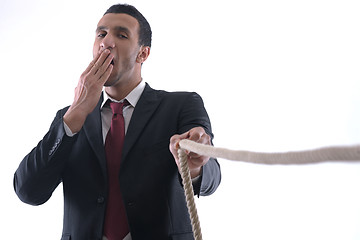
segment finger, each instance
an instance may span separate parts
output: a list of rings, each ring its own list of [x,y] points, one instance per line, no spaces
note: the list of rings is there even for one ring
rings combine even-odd
[[[175,144],[178,140],[180,135],[174,134],[176,135],[173,135],[170,139],[170,144],[174,145],[174,142]]]
[[[100,54],[100,55],[95,62],[89,73],[92,75],[95,75],[99,72],[99,77],[105,72],[108,66],[103,67],[106,59],[109,57],[110,53],[111,52],[107,49]],[[109,63],[110,65],[112,58]],[[98,71],[101,70],[103,71],[101,72]]]
[[[196,127],[196,128],[191,129],[189,133],[189,137],[188,139],[193,141],[198,142],[202,137],[205,133],[204,129],[200,127]]]
[[[192,135],[191,133],[188,139],[192,141],[197,142],[201,139],[201,133],[197,132],[193,132]]]
[[[84,74],[85,74],[89,73],[92,68],[93,68],[95,64],[98,60],[101,55],[101,53],[104,51],[99,51],[95,56],[86,69],[85,68]]]
[[[177,134],[172,136],[170,139],[170,142],[169,147],[172,154],[177,157],[177,153],[180,147],[179,143],[182,139],[186,139],[188,135],[188,132],[187,132],[180,135]],[[188,154],[189,154],[190,151],[186,150],[185,149],[185,153]]]
[[[198,143],[207,144],[211,144],[211,138],[208,134],[204,133],[198,141]]]
[[[113,65],[111,63],[114,57],[115,56],[110,53],[106,58],[102,64],[102,65],[99,66],[98,70],[95,74],[95,75],[99,76],[99,80],[103,74],[107,71],[110,65],[113,67]],[[99,60],[100,62],[100,59]]]
[[[179,166],[178,151],[178,143],[179,135],[174,135],[170,138],[169,149],[173,156],[177,165]]]
[[[176,134],[171,137],[170,142],[178,142],[183,139],[187,139],[189,135],[189,132],[185,132],[185,133],[178,135],[180,134]]]
[[[109,54],[102,64],[102,65],[99,66],[98,71],[94,75],[99,77],[99,80],[102,76],[108,69],[111,64],[112,68],[113,66],[111,63],[114,57],[112,54]]]
[[[100,84],[104,85],[105,83],[108,79],[113,69],[113,65],[109,64],[108,67],[102,76],[99,78]]]
[[[180,135],[176,135],[178,134],[174,135],[170,138],[170,148],[171,152],[175,153],[178,150],[179,146],[179,142],[181,139]]]

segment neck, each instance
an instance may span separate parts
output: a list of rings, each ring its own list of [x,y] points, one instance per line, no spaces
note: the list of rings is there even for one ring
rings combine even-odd
[[[119,101],[125,98],[132,90],[138,86],[141,81],[141,76],[139,79],[135,81],[123,82],[117,84],[113,86],[105,87],[105,90],[108,95],[112,98]]]

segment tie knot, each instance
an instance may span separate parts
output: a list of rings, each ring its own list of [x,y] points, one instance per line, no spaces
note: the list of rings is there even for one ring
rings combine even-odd
[[[112,102],[111,100],[110,105],[110,106],[112,110],[113,114],[123,114],[123,107],[127,106],[128,104],[129,106],[129,102],[126,99],[122,102]]]

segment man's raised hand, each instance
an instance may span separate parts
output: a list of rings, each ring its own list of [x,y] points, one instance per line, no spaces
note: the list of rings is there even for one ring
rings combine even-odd
[[[73,103],[65,114],[63,120],[73,133],[79,132],[89,113],[93,111],[99,100],[103,87],[105,83],[108,79],[112,71],[113,67],[111,63],[113,56],[107,48],[97,54],[86,69],[81,75],[76,88],[75,89],[75,95]]]

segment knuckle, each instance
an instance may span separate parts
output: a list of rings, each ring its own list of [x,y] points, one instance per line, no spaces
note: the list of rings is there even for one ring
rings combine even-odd
[[[205,134],[204,137],[206,142],[210,142],[211,138],[208,134]]]
[[[198,131],[200,133],[205,133],[204,129],[202,127],[198,126],[199,127],[195,127],[196,131]]]
[[[199,132],[196,132],[192,134],[192,140],[197,141],[201,139],[201,136]]]
[[[173,143],[175,140],[177,136],[178,135],[173,135],[170,139],[170,143]]]

